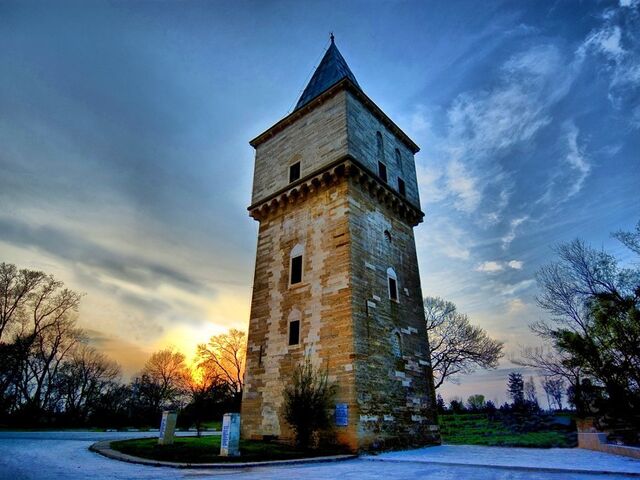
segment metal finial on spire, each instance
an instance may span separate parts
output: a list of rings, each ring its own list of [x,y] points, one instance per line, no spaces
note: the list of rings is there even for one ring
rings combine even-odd
[[[334,32],[330,32],[330,39],[332,44],[334,44],[335,37],[333,33]]]

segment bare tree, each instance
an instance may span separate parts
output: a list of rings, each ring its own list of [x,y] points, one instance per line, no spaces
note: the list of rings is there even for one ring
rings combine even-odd
[[[77,329],[75,317],[82,295],[65,288],[62,282],[42,272],[23,269],[19,271],[13,264],[1,263],[0,268],[0,347],[0,387],[5,411],[22,411],[24,415],[35,417],[55,404],[55,380],[61,365],[79,339],[81,332]]]
[[[185,360],[184,354],[171,348],[167,348],[153,353],[149,359],[145,364],[141,372],[141,377],[149,383],[155,393],[152,403],[155,409],[172,406],[179,402],[187,391],[189,378],[189,370]]]
[[[68,317],[72,312],[77,312],[82,295],[65,288],[63,282],[57,280],[52,276],[39,271],[35,271],[24,269],[18,270],[14,264],[0,263],[0,342],[8,332],[23,338],[35,338],[44,330]]]
[[[221,377],[218,369],[210,367],[209,363],[204,365],[197,365],[191,369],[191,373],[188,384],[188,389],[189,403],[183,411],[183,415],[192,420],[196,428],[197,436],[201,435],[203,423],[207,418],[211,418],[215,413],[221,404],[226,404],[225,400],[232,399],[232,393],[227,382]]]
[[[431,363],[434,375],[435,389],[439,388],[446,379],[452,380],[455,375],[471,373],[478,368],[496,368],[499,360],[502,356],[503,343],[490,338],[482,328],[471,325],[468,316],[458,312],[454,304],[437,297],[426,297],[424,301],[426,322],[431,352]]]
[[[572,365],[569,356],[565,353],[552,348],[540,346],[538,347],[524,347],[521,352],[519,357],[511,358],[512,363],[522,366],[537,369],[543,376],[551,378],[560,378],[565,380],[570,384],[578,384],[583,376],[582,369],[579,365]]]
[[[45,330],[35,337],[30,349],[29,354],[22,370],[22,374],[19,385],[23,400],[29,410],[40,411],[52,407],[56,400],[54,396],[56,392],[55,387],[56,378],[63,361],[68,358],[80,339],[82,332],[76,328],[75,318],[71,317],[58,319]]]
[[[531,324],[532,330],[546,343],[547,347],[525,348],[515,362],[521,365],[537,368],[543,375],[557,382],[561,380],[568,382],[573,392],[573,399],[581,403],[582,382],[589,379],[607,390],[609,404],[627,405],[627,408],[611,407],[615,411],[631,411],[630,403],[640,404],[640,361],[640,330],[636,321],[640,307],[640,270],[636,267],[623,268],[619,266],[616,258],[606,252],[592,248],[582,240],[577,240],[555,247],[557,260],[541,268],[536,276],[541,293],[537,299],[539,306],[549,314],[549,319]],[[634,232],[617,232],[614,236],[635,253],[640,253],[640,222]]]
[[[86,421],[94,404],[98,401],[99,396],[103,394],[112,387],[113,383],[120,375],[120,366],[109,359],[104,355],[85,343],[80,343],[73,350],[69,359],[61,366],[56,383],[56,387],[62,403],[62,408],[69,419],[81,423]]]
[[[230,329],[228,333],[212,336],[207,344],[202,344],[198,345],[198,357],[200,366],[210,371],[215,372],[228,383],[237,397],[241,397],[243,386],[244,365],[246,353],[246,334],[240,330],[234,329]]]
[[[538,401],[535,383],[534,377],[530,376],[524,383],[523,387],[524,389],[524,396],[525,400],[532,404],[538,405]]]
[[[559,377],[556,378],[552,377],[547,377],[543,379],[542,384],[544,390],[547,395],[548,402],[551,409],[552,407],[552,401],[556,406],[558,410],[562,410],[563,406],[562,401],[566,387],[566,384],[563,378]]]
[[[626,282],[627,272],[621,272],[614,257],[605,252],[592,249],[581,240],[577,239],[571,242],[555,247],[559,260],[542,267],[537,274],[537,282],[543,293],[537,298],[538,305],[550,314],[552,323],[538,322],[532,325],[532,330],[543,338],[553,339],[553,333],[557,326],[585,333],[590,326],[591,318],[590,300],[598,295],[607,294],[620,298],[627,294],[632,294],[633,282]]]

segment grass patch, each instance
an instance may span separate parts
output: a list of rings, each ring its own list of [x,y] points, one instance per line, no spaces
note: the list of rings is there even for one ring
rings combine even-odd
[[[563,448],[571,448],[576,446],[576,436],[575,432],[560,428],[551,428],[525,432],[515,432],[506,426],[499,420],[492,420],[485,414],[448,414],[439,416],[439,421],[443,443],[450,444],[482,445],[491,446],[546,448],[558,447]]]
[[[222,422],[220,421],[209,421],[207,422],[203,422],[202,427],[204,429],[214,430],[219,431],[221,430]]]
[[[148,459],[174,462],[197,463],[251,462],[256,461],[283,460],[341,454],[346,453],[338,448],[307,451],[299,450],[289,445],[274,442],[241,440],[240,445],[241,457],[219,457],[221,436],[204,436],[202,437],[175,437],[173,445],[157,445],[157,438],[136,439],[111,442],[111,448],[123,453]]]

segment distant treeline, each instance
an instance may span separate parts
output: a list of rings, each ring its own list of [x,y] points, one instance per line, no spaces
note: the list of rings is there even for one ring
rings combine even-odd
[[[226,411],[238,411],[241,397],[245,339],[245,333],[235,330],[212,337],[208,344],[198,345],[196,365],[188,366],[183,353],[168,349],[153,353],[138,376],[128,383],[121,382],[121,367],[89,344],[86,334],[77,325],[77,312],[82,296],[64,286],[62,282],[43,272],[17,268],[13,264],[0,263],[0,426],[15,427],[138,427],[159,425],[162,409],[178,409],[180,425],[200,428],[205,421],[218,420]]]

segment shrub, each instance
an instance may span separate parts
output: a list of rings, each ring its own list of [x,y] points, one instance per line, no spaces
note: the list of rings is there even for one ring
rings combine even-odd
[[[284,417],[294,431],[297,446],[305,449],[310,447],[313,434],[330,426],[330,417],[329,413],[336,391],[336,385],[328,383],[328,370],[315,369],[307,356],[303,364],[297,366],[294,370],[290,384],[285,387],[284,396]]]

